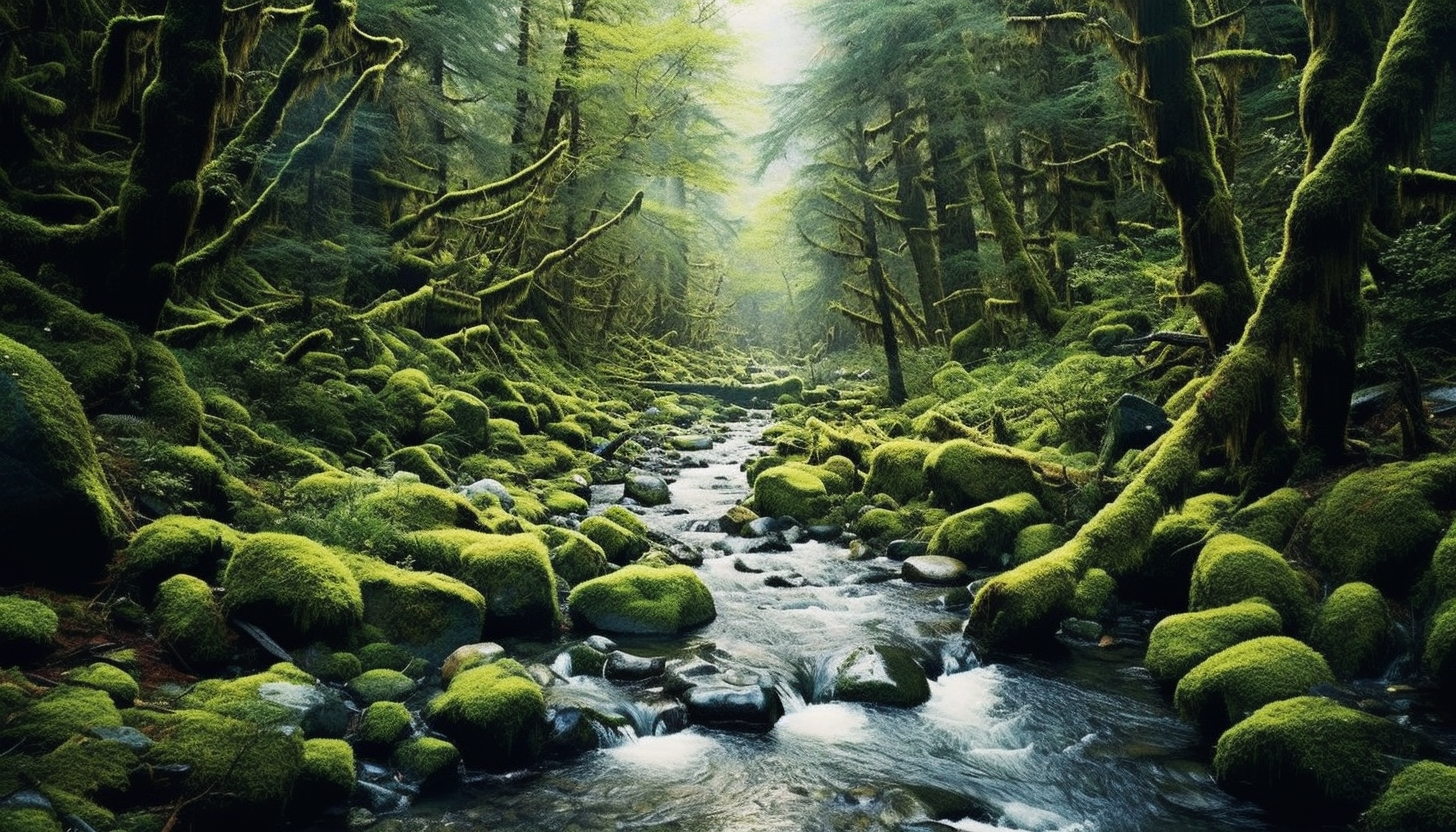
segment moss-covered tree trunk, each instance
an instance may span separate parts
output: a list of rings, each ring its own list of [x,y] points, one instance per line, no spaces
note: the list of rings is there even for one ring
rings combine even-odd
[[[193,227],[202,197],[198,176],[213,152],[218,108],[225,92],[227,69],[222,47],[224,4],[221,0],[168,0],[159,33],[157,74],[143,95],[141,109],[141,133],[119,201],[120,252],[102,293],[102,311],[152,332],[175,281],[176,263],[183,251]]]
[[[1133,23],[1132,41],[1119,50],[1134,72],[1130,89],[1153,142],[1156,175],[1177,214],[1186,270],[1178,288],[1199,319],[1216,352],[1238,340],[1256,303],[1240,223],[1235,214],[1232,195],[1220,166],[1206,111],[1206,97],[1194,65],[1194,18],[1190,0],[1123,0],[1122,5]]]
[[[942,284],[948,299],[962,291],[974,291],[979,285],[979,243],[975,218],[971,208],[969,182],[957,137],[952,124],[940,124],[936,109],[929,111],[929,145],[933,177],[932,188],[935,199],[935,224],[942,276]],[[961,297],[945,301],[945,314],[951,333],[959,332],[980,319],[980,305]]]
[[[1268,287],[1241,340],[1224,357],[1191,406],[1160,441],[1152,459],[1124,491],[1058,550],[992,579],[974,600],[966,632],[997,645],[1022,638],[1053,624],[1068,609],[1077,580],[1090,568],[1104,568],[1115,575],[1140,568],[1153,526],[1169,506],[1184,497],[1199,469],[1201,450],[1222,440],[1245,445],[1255,440],[1248,430],[1267,422],[1261,411],[1275,396],[1288,357],[1309,341],[1311,326],[1330,301],[1324,250],[1330,240],[1358,236],[1371,211],[1371,201],[1386,167],[1412,151],[1419,142],[1443,72],[1454,60],[1450,44],[1456,41],[1456,0],[1413,0],[1390,41],[1353,124],[1337,135],[1329,151],[1297,187],[1286,221],[1284,246]]]
[[[920,138],[912,128],[912,116],[907,95],[901,90],[890,97],[891,121],[892,156],[897,180],[897,198],[900,224],[916,274],[923,316],[933,336],[937,330],[942,334],[936,339],[945,343],[951,335],[943,303],[944,291],[940,261],[928,201],[923,184],[924,166],[919,145]]]
[[[879,322],[887,370],[888,397],[893,404],[903,404],[908,398],[905,387],[897,333],[895,327],[895,313],[888,277],[883,267],[878,238],[877,220],[879,212],[871,197],[873,173],[868,158],[868,141],[862,128],[852,131],[850,140],[853,144],[856,167],[855,174],[861,190],[860,235],[863,256]]]

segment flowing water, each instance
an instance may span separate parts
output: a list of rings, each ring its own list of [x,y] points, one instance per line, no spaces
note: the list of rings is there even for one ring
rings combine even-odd
[[[980,664],[959,635],[965,612],[945,609],[945,590],[898,581],[898,563],[851,560],[842,545],[806,542],[780,553],[732,554],[710,549],[723,535],[691,531],[694,523],[717,518],[748,491],[739,466],[763,422],[738,425],[711,451],[687,454],[670,505],[645,513],[650,526],[706,551],[700,574],[712,590],[719,615],[713,623],[675,640],[615,639],[622,650],[642,655],[702,658],[721,668],[771,678],[784,704],[785,715],[766,733],[746,733],[685,725],[681,709],[651,681],[623,683],[572,675],[548,691],[548,703],[583,703],[628,717],[631,725],[603,737],[602,748],[528,772],[475,779],[451,796],[422,800],[391,823],[408,830],[743,830],[1027,830],[1031,832],[1122,832],[1126,830],[1276,830],[1255,808],[1227,796],[1214,784],[1205,759],[1208,747],[1168,708],[1167,697],[1137,664],[1137,648],[1070,647],[1062,657],[1005,664]],[[850,644],[897,644],[917,651],[933,671],[930,701],[912,709],[824,700],[828,658]],[[509,644],[514,655],[550,663],[563,644]],[[598,503],[619,497],[619,489],[598,488]]]

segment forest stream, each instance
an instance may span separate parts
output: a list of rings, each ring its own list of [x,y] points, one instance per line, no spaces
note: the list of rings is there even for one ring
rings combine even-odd
[[[771,684],[782,703],[784,714],[767,732],[721,730],[690,724],[680,703],[663,693],[661,676],[631,683],[573,674],[563,646],[510,642],[507,649],[525,661],[532,654],[566,678],[547,688],[547,704],[556,712],[580,705],[627,717],[631,726],[603,737],[602,748],[566,762],[545,762],[538,770],[480,777],[447,797],[429,798],[373,828],[426,832],[467,829],[552,830],[662,829],[685,830],[1027,830],[1031,832],[1120,832],[1124,830],[1277,830],[1259,810],[1222,792],[1215,784],[1195,730],[1176,716],[1158,686],[1140,666],[1141,645],[1073,646],[1058,658],[982,664],[960,634],[965,611],[946,608],[947,588],[913,585],[899,579],[900,564],[881,558],[856,562],[842,544],[804,540],[785,552],[733,553],[755,542],[698,530],[748,493],[741,465],[766,423],[761,417],[732,425],[710,451],[685,453],[668,505],[642,511],[650,527],[705,552],[699,573],[713,593],[718,613],[713,623],[673,639],[613,638],[619,649],[635,655],[666,658],[669,671],[708,663],[747,684]],[[831,700],[829,663],[850,646],[884,643],[909,648],[934,669],[929,702],[909,709]],[[622,486],[596,486],[593,512],[621,498]]]

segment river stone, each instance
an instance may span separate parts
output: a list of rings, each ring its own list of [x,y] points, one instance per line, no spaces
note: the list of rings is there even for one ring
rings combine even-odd
[[[885,556],[893,560],[903,561],[913,557],[926,555],[928,551],[928,542],[924,541],[898,539],[890,542],[885,551]]]
[[[508,512],[513,510],[515,505],[515,499],[501,482],[495,479],[485,478],[462,487],[460,491],[463,495],[472,500],[478,497],[487,495],[495,497],[499,501],[501,508]]]
[[[907,649],[891,645],[856,646],[831,658],[830,666],[833,676],[831,698],[843,701],[855,701],[906,707],[912,707],[923,703],[930,698],[929,684],[924,672]]]
[[[655,474],[635,472],[627,477],[624,484],[624,496],[647,508],[667,504],[672,500],[668,484],[664,478]]]
[[[746,506],[733,505],[717,521],[717,530],[728,535],[740,535],[745,525],[757,519],[758,515]]]
[[[661,657],[643,657],[616,650],[607,655],[604,674],[608,679],[634,681],[661,675],[666,667],[666,660]]]
[[[712,437],[704,434],[686,434],[668,438],[668,444],[671,448],[681,451],[699,451],[708,450],[713,447],[714,441]]]
[[[844,530],[842,526],[833,524],[819,524],[809,526],[804,530],[807,537],[812,540],[819,542],[832,542],[838,540],[842,535]]]
[[[298,725],[307,737],[342,738],[346,732],[350,718],[350,710],[341,697],[334,690],[318,685],[305,685],[288,682],[267,682],[258,687],[258,697],[264,701],[285,708],[293,712],[292,722]]]
[[[921,555],[907,558],[902,565],[901,577],[908,582],[926,584],[947,586],[966,583],[969,579],[969,572],[963,563],[953,558],[942,556]]]
[[[760,682],[742,685],[732,684],[726,677],[721,681],[699,685],[688,690],[684,698],[689,716],[695,723],[718,728],[751,732],[767,732],[783,714],[783,707],[777,691],[771,686]]]
[[[764,580],[765,586],[772,588],[801,588],[807,585],[807,579],[798,573],[794,572],[776,573],[767,575]]]
[[[793,518],[785,517],[756,517],[743,525],[739,533],[744,537],[759,538],[778,533],[782,533],[797,526],[797,522]]]
[[[496,661],[506,656],[506,650],[500,645],[493,642],[482,642],[462,646],[453,651],[443,662],[441,668],[442,684],[447,687],[456,674],[464,670]]]

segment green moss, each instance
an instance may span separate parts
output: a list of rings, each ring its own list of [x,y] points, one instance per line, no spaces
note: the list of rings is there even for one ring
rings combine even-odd
[[[1054,553],[1016,567],[989,580],[976,594],[965,628],[965,634],[997,648],[1035,640],[1048,636],[1055,631],[1058,622],[1069,614],[1074,600],[1078,578],[1074,561],[1069,557]]]
[[[858,536],[867,540],[882,542],[905,537],[911,533],[911,528],[900,512],[882,508],[870,508],[860,513],[850,526]]]
[[[589,450],[592,446],[592,434],[590,428],[581,424],[574,417],[565,421],[555,422],[543,426],[543,432],[551,439],[557,441],[574,450],[583,451]]]
[[[48,554],[43,557],[7,557],[0,565],[0,586],[35,581],[68,587],[86,584],[101,575],[121,528],[113,497],[106,484],[83,410],[70,382],[36,351],[0,334],[0,481],[7,484],[5,500],[0,500],[0,529],[44,529]]]
[[[924,471],[931,490],[933,504],[952,510],[964,509],[1022,492],[1041,493],[1040,483],[1026,460],[1000,448],[981,444],[967,439],[956,439],[940,444],[925,458]]]
[[[363,671],[381,669],[388,669],[402,671],[410,664],[414,657],[406,648],[388,641],[376,641],[362,646],[356,651]]]
[[[1101,618],[1112,602],[1117,591],[1117,581],[1103,569],[1094,568],[1088,570],[1078,582],[1072,602],[1072,611],[1074,615],[1089,619]]]
[[[93,315],[46,291],[7,268],[0,268],[0,355],[9,350],[2,347],[11,339],[24,344],[41,355],[69,380],[75,396],[88,405],[94,405],[122,394],[133,381],[136,356],[127,333],[114,323],[98,315]]]
[[[901,707],[914,707],[930,699],[930,688],[924,672],[911,653],[903,648],[887,645],[853,648],[835,663],[832,695],[835,700],[864,702]]]
[[[601,548],[608,561],[620,565],[628,564],[640,557],[650,549],[651,543],[644,535],[638,535],[610,519],[606,514],[584,518],[579,527],[579,532]]]
[[[197,683],[178,700],[183,707],[207,711],[267,728],[283,728],[302,727],[308,715],[306,710],[298,708],[291,695],[294,688],[315,689],[315,677],[290,663],[278,663],[264,671],[229,679],[215,678],[205,679]],[[317,727],[311,720],[308,728]]]
[[[869,471],[864,486],[866,494],[873,495],[879,493],[887,494],[899,504],[926,497],[929,487],[924,468],[926,459],[936,446],[927,442],[906,439],[887,442],[877,447],[869,456]]]
[[[962,364],[956,361],[951,361],[941,366],[934,374],[931,379],[931,386],[937,396],[946,401],[950,401],[978,390],[981,386],[966,370]]]
[[[577,585],[568,596],[568,607],[573,621],[579,626],[608,632],[654,634],[674,634],[710,621],[717,615],[713,599],[707,587],[691,568],[684,566],[658,568],[642,565],[630,565],[612,573]]]
[[[287,804],[303,765],[304,741],[299,732],[286,733],[207,711],[187,710],[165,713],[137,710],[128,711],[128,723],[148,734],[155,741],[143,755],[143,762],[152,766],[184,766],[181,801],[184,821],[195,824],[234,827],[244,825],[255,828],[277,818]]]
[[[1344,822],[1371,803],[1391,779],[1391,757],[1412,757],[1418,752],[1419,739],[1394,723],[1319,697],[1300,697],[1267,704],[1222,735],[1215,749],[1214,772],[1219,784],[1236,795],[1254,800],[1280,815],[1295,817],[1306,823],[1316,820]]]
[[[1456,491],[1456,459],[1438,458],[1419,463],[1395,463],[1357,472],[1342,479],[1308,511],[1309,529],[1307,547],[1310,556],[1336,584],[1363,580],[1391,594],[1404,593],[1425,569],[1447,526],[1437,501],[1449,504]]]
[[[41,602],[14,596],[0,596],[0,654],[10,658],[6,661],[28,660],[42,655],[50,650],[59,627],[59,619],[53,610]]]
[[[10,832],[63,832],[60,821],[48,810],[37,808],[12,808],[0,806],[0,827]]]
[[[115,821],[111,811],[94,802],[128,792],[132,774],[139,762],[136,752],[125,744],[86,736],[74,736],[37,760],[29,773],[40,789],[59,809],[84,818],[93,825],[108,825]]]
[[[1395,775],[1389,786],[1361,817],[1358,826],[1364,832],[1448,832],[1456,827],[1456,768],[1428,760],[1414,763]]]
[[[340,739],[309,739],[304,742],[302,763],[294,790],[294,808],[305,811],[333,806],[345,803],[353,792],[356,784],[354,751],[348,743]]]
[[[456,773],[461,757],[459,750],[451,743],[435,737],[421,737],[401,743],[391,755],[391,764],[409,779],[423,782],[426,786],[439,781],[448,779]]]
[[[509,421],[515,425],[518,434],[537,434],[541,428],[539,416],[536,406],[525,402],[503,401],[496,401],[491,403],[492,412],[498,419]]]
[[[1176,681],[1206,659],[1232,646],[1256,638],[1281,634],[1284,624],[1278,612],[1262,601],[1246,601],[1221,607],[1167,616],[1155,625],[1150,635],[1144,664],[1154,677],[1167,681]]]
[[[350,555],[342,559],[359,584],[363,608],[363,623],[377,629],[385,638],[411,653],[421,656],[432,662],[440,660],[461,644],[478,640],[486,619],[487,603],[481,592],[464,581],[441,574],[403,569],[372,558]]]
[[[364,668],[358,656],[349,652],[334,652],[322,647],[321,650],[314,652],[312,656],[303,666],[322,681],[332,683],[342,683],[360,674]]]
[[[454,486],[453,480],[425,447],[413,445],[400,448],[386,456],[383,462],[397,471],[401,471],[416,475],[425,484],[446,490]]]
[[[588,501],[574,493],[563,490],[551,490],[544,496],[543,503],[550,513],[556,515],[585,515],[590,507]]]
[[[367,706],[362,712],[355,730],[354,739],[357,744],[366,749],[392,746],[409,737],[412,731],[412,718],[408,709],[401,702],[389,701],[375,701]]]
[[[231,654],[227,628],[221,606],[210,587],[205,581],[190,575],[176,575],[161,583],[156,594],[153,615],[159,641],[173,651],[186,663],[195,667],[205,667],[225,661]]]
[[[133,589],[144,602],[151,600],[160,582],[180,573],[192,575],[205,580],[214,580],[219,573],[221,564],[229,558],[244,538],[243,534],[218,521],[183,515],[167,515],[143,527],[136,532],[113,568],[114,579],[123,586]]]
[[[1423,666],[1445,690],[1456,690],[1456,599],[1445,604],[1432,618],[1422,656]]]
[[[447,691],[431,700],[424,712],[426,720],[455,744],[467,764],[500,771],[529,765],[539,758],[547,733],[545,700],[540,688],[520,664],[510,659],[502,660],[461,672],[453,678]]]
[[[174,354],[164,345],[150,338],[137,336],[131,340],[136,352],[137,394],[143,415],[163,439],[179,445],[196,445],[200,439],[203,408],[201,397],[188,385],[185,375]]]
[[[386,521],[403,532],[451,528],[486,530],[486,524],[479,511],[464,496],[425,483],[393,480],[383,485],[375,492],[364,497],[360,503],[360,510]]]
[[[1012,546],[1012,564],[1017,565],[1028,562],[1049,553],[1067,542],[1069,536],[1062,526],[1052,523],[1036,523],[1025,527],[1016,533]]]
[[[929,542],[928,554],[955,558],[973,568],[1002,568],[1011,560],[1010,553],[1017,533],[1027,526],[1046,521],[1046,513],[1035,496],[1029,493],[1020,493],[1003,497],[952,515],[937,527]]]
[[[1240,509],[1221,526],[1221,530],[1240,534],[1274,548],[1281,549],[1287,544],[1296,526],[1306,511],[1308,504],[1302,493],[1296,489],[1286,487],[1274,491],[1260,499]]]
[[[107,693],[118,707],[131,707],[140,696],[140,688],[136,679],[120,668],[104,662],[96,662],[86,666],[68,671],[62,676],[66,681],[76,685],[93,688]]]
[[[1212,493],[1197,495],[1186,500],[1177,511],[1161,516],[1153,526],[1146,553],[1133,572],[1127,575],[1126,588],[1130,595],[1162,607],[1175,608],[1185,604],[1194,566],[1203,541],[1234,507],[1235,499],[1223,494]]]
[[[408,533],[390,542],[389,546],[376,550],[380,556],[396,563],[405,564],[414,569],[435,571],[453,575],[459,569],[462,552],[467,548],[491,536],[487,531],[459,528],[441,528]]]
[[[1306,695],[1317,685],[1334,681],[1334,677],[1324,659],[1307,644],[1284,636],[1264,636],[1240,643],[1213,655],[1190,670],[1178,683],[1175,693],[1175,704],[1181,715],[1211,735],[1217,734],[1267,703]]]
[[[560,622],[555,578],[547,548],[537,537],[528,533],[496,536],[477,543],[464,551],[458,577],[481,593],[486,599],[485,633],[508,634],[552,631]]]
[[[1440,599],[1456,598],[1456,522],[1452,523],[1437,546],[1432,558],[1431,571],[1435,592]]]
[[[363,602],[358,582],[337,555],[314,541],[295,535],[267,532],[253,535],[237,548],[222,578],[225,611],[264,628],[277,639],[299,641],[341,636],[362,622]]]
[[[1222,534],[1214,537],[1205,544],[1195,565],[1189,596],[1189,609],[1194,611],[1223,606],[1256,597],[1265,599],[1280,613],[1288,633],[1299,634],[1305,632],[1313,621],[1314,605],[1307,586],[1278,552],[1262,544],[1236,534]]]
[[[73,736],[95,728],[119,728],[122,723],[121,715],[109,694],[102,690],[74,685],[62,685],[55,688],[11,717],[0,731],[0,735],[11,744],[18,743],[30,748],[51,749]]]
[[[1320,608],[1310,635],[1309,643],[1324,656],[1335,675],[1343,679],[1359,676],[1378,675],[1388,660],[1393,642],[1394,619],[1384,598],[1376,587],[1363,583],[1343,584],[1332,592]]]
[[[805,523],[812,523],[824,518],[831,508],[829,493],[824,481],[809,466],[787,463],[762,471],[753,481],[753,509],[762,516],[775,517],[788,516]]]
[[[346,687],[351,696],[357,701],[365,705],[386,701],[402,702],[417,688],[414,680],[397,670],[380,668],[365,671],[348,682]]]
[[[571,586],[605,574],[611,569],[604,549],[590,538],[578,531],[551,526],[542,528],[540,534],[548,547],[553,573]]]
[[[390,429],[393,435],[406,441],[424,438],[420,431],[420,423],[425,413],[435,408],[438,404],[431,378],[422,370],[410,368],[397,371],[389,379],[378,395],[378,399],[387,411]]]

